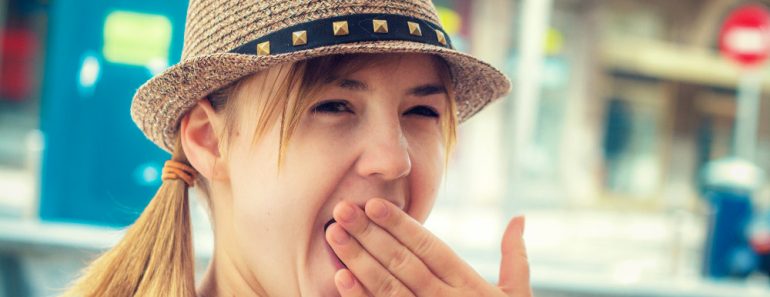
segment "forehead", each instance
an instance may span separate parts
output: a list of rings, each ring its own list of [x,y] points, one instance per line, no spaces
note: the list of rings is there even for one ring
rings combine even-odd
[[[327,77],[327,83],[340,78],[346,78],[398,80],[439,80],[439,71],[443,71],[440,65],[440,58],[429,54],[410,53],[408,54],[378,54],[356,55],[342,57],[343,62],[336,66]]]
[[[297,88],[307,90],[325,86],[338,85],[341,80],[351,79],[373,85],[382,85],[393,86],[407,84],[414,84],[443,83],[441,71],[449,71],[443,65],[439,57],[430,54],[410,53],[398,53],[396,54],[350,54],[327,56],[307,60],[303,72],[294,72],[291,64],[278,65],[244,79],[245,83],[238,90],[239,97],[259,97],[263,100],[251,100],[245,99],[237,101],[262,101],[284,91],[284,96],[291,92],[290,88]],[[301,80],[302,84],[296,84],[285,83],[294,80]],[[244,108],[249,111],[254,108]],[[274,104],[279,102],[270,101]]]

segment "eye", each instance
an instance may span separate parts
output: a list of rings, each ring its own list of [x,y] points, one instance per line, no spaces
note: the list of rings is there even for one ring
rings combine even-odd
[[[422,106],[417,106],[410,109],[404,114],[407,115],[415,115],[427,117],[438,118],[440,115],[436,112],[434,108],[428,106],[424,106],[420,105]]]
[[[352,113],[352,110],[347,102],[343,100],[330,100],[324,101],[318,103],[312,107],[312,112],[316,113],[320,112],[321,113],[337,113],[348,112]]]

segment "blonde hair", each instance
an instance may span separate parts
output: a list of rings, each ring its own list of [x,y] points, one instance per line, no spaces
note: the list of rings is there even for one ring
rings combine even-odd
[[[183,180],[168,180],[163,182],[154,197],[133,225],[128,228],[125,235],[117,245],[100,256],[84,269],[82,275],[63,296],[181,296],[188,297],[195,296],[194,260],[187,186]],[[370,65],[372,55],[333,55],[277,66],[239,80],[212,93],[207,97],[215,111],[223,114],[226,122],[220,143],[220,151],[226,156],[228,140],[239,122],[255,123],[253,141],[261,138],[272,124],[280,124],[279,165],[285,153],[287,143],[316,92],[328,81],[329,74],[344,75]],[[441,124],[444,135],[447,159],[455,142],[457,115],[452,80],[448,67],[442,59],[436,57],[439,74],[449,96],[449,103]],[[268,88],[266,77],[275,77],[267,97],[255,100],[249,96],[248,87]],[[189,162],[177,137],[172,159],[184,163]],[[195,184],[205,197],[209,197],[207,180],[199,176]],[[239,119],[244,110],[256,110],[255,119]],[[262,81],[258,86],[255,82]]]

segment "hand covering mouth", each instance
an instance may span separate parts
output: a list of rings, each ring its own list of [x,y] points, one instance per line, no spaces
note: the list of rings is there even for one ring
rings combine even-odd
[[[337,269],[346,268],[348,268],[347,267],[332,249],[328,242],[325,242],[325,247],[326,245],[327,251],[331,254],[334,264],[334,265]],[[336,220],[332,219],[325,224],[323,228],[324,234],[325,235],[327,230],[330,225],[336,222]]]

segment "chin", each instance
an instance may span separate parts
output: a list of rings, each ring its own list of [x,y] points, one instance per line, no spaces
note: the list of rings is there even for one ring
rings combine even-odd
[[[307,276],[305,285],[300,294],[304,297],[339,297],[340,295],[337,290],[334,284],[334,278],[332,273],[331,275],[318,277]]]
[[[326,288],[322,289],[318,296],[329,297],[340,297],[340,295],[333,283],[332,284],[331,288]]]
[[[306,262],[305,272],[301,274],[301,295],[304,297],[339,297],[340,295],[334,283],[334,277],[339,265],[341,268],[341,263],[335,263],[336,257],[332,258],[333,253],[326,243],[322,233],[311,246],[311,252],[308,256],[308,262]]]

